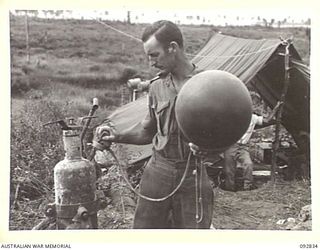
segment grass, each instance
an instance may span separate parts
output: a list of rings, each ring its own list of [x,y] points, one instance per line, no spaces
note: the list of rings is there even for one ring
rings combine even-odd
[[[30,62],[26,63],[25,38],[25,21],[23,17],[11,17],[10,21],[11,29],[11,42],[13,69],[13,78],[12,85],[19,89],[21,84],[23,90],[30,88],[41,88],[41,84],[36,86],[34,78],[30,83],[26,83],[26,75],[37,78],[41,76],[58,81],[88,88],[109,88],[108,85],[116,88],[125,83],[127,79],[123,76],[127,69],[131,69],[143,78],[150,78],[157,72],[150,70],[140,42],[117,32],[95,21],[77,20],[50,20],[31,18],[29,24],[30,54]],[[181,29],[185,38],[185,49],[187,53],[194,54],[202,48],[213,33],[219,31],[225,34],[243,38],[264,39],[272,38],[276,39],[293,37],[297,48],[305,62],[309,63],[309,45],[305,29],[301,28],[289,29],[266,28],[262,27],[225,27],[203,26],[190,26],[182,25]],[[129,24],[118,22],[105,22],[109,25],[125,33],[140,38],[145,24]]]

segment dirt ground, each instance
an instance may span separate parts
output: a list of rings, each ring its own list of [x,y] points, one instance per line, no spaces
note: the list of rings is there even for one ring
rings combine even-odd
[[[300,210],[304,206],[311,203],[310,198],[310,188],[308,183],[303,181],[296,181],[290,182],[278,181],[274,184],[270,183],[265,183],[259,188],[254,190],[248,191],[229,192],[218,189],[215,190],[215,199],[213,219],[213,226],[217,229],[229,229],[252,230],[276,230],[289,229],[288,218],[293,218],[296,220],[291,222],[297,224],[298,222],[296,219]],[[278,222],[282,220],[282,224]]]
[[[293,181],[289,182],[279,181],[274,184],[266,183],[257,189],[249,191],[240,191],[236,192],[226,191],[219,188],[214,189],[215,196],[212,229],[251,230],[286,230],[291,229],[300,222],[297,218],[302,207],[311,204],[310,187],[308,181]],[[125,205],[126,214],[124,218],[123,212],[110,207],[99,212],[99,218],[100,228],[131,228],[134,208]],[[311,223],[303,225],[299,230],[311,230]]]
[[[212,229],[222,230],[226,229],[237,230],[311,230],[311,214],[308,219],[302,226],[293,228],[302,221],[298,219],[301,208],[307,205],[311,204],[311,195],[310,182],[305,180],[293,181],[284,181],[279,179],[273,184],[270,182],[261,183],[257,189],[249,191],[240,191],[234,192],[222,190],[218,187],[214,188],[214,192],[215,196]],[[101,188],[106,191],[105,204],[98,213],[98,229],[128,229],[132,227],[133,216],[136,202],[136,198],[128,188],[125,183],[121,182],[118,187],[112,186]],[[16,208],[10,209],[10,230],[30,230],[42,220],[44,219],[44,206],[51,201],[46,198],[41,198],[33,201],[23,200],[18,202]]]
[[[213,183],[218,183],[214,177],[217,173],[213,171],[209,171],[209,176],[212,178],[214,195],[214,207],[212,229],[251,230],[286,230],[294,228],[297,230],[311,230],[311,214],[302,226],[299,219],[299,214],[303,206],[311,205],[311,185],[310,181],[302,178],[299,180],[287,180],[283,172],[276,172],[274,184],[272,183],[269,176],[262,176],[254,175],[254,182],[257,188],[249,191],[239,191],[235,192],[223,190],[218,186]],[[100,223],[100,228],[131,228],[134,212],[134,204],[136,200],[126,185],[122,185],[122,194],[127,200],[122,202],[124,206],[117,206],[121,209],[115,209],[115,206],[109,205],[110,210],[106,209],[99,212],[101,218]],[[109,197],[117,197],[120,202],[119,197],[120,193],[114,193]],[[261,164],[253,168],[267,168]],[[108,186],[114,189],[119,189],[119,186]],[[108,223],[102,218],[110,218]],[[115,177],[111,170],[108,174]],[[142,174],[142,168],[138,174],[138,176]],[[118,202],[111,202],[109,204],[115,204]]]
[[[238,191],[236,192],[226,191],[217,186],[213,188],[215,197],[214,202],[214,208],[212,225],[211,229],[248,230],[311,230],[311,215],[302,223],[301,218],[299,219],[301,208],[311,204],[311,185],[310,181],[305,179],[288,181],[284,181],[282,176],[277,175],[274,183],[270,182],[270,177],[255,177],[254,179],[257,189],[246,191]],[[114,190],[119,190],[107,194],[111,199],[108,206],[99,212],[99,228],[131,228],[133,218],[136,199],[126,185],[123,183],[117,186],[108,186]],[[111,171],[108,175],[114,176]],[[119,198],[122,194],[122,200]]]
[[[213,177],[215,172],[209,171],[209,175],[212,179],[214,196],[214,209],[211,229],[222,230],[311,230],[311,223],[312,219],[311,212],[302,221],[300,212],[303,207],[311,204],[311,184],[310,180],[304,179],[287,181],[282,174],[276,174],[275,183],[270,182],[270,176],[258,176],[254,175],[254,182],[257,188],[249,191],[239,191],[235,192],[223,190],[217,185],[213,185],[218,182]],[[137,195],[130,190],[127,184],[121,176],[121,172],[116,164],[112,164],[102,169],[102,173],[97,182],[98,197],[100,197],[100,209],[98,212],[98,229],[128,229],[132,228],[134,213],[137,200]],[[47,204],[54,202],[54,194],[34,200],[20,199],[16,204],[11,206],[10,215],[10,230],[30,230],[46,217],[44,215],[44,210]],[[138,184],[140,178],[143,172],[143,167],[134,170],[128,177],[130,181],[133,185]]]

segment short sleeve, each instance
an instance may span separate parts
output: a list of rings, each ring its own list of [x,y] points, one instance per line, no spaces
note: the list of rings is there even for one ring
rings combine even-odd
[[[141,121],[142,126],[146,129],[154,129],[156,125],[156,122],[154,112],[154,101],[151,94],[149,93],[147,97],[147,110],[146,115],[142,122]]]

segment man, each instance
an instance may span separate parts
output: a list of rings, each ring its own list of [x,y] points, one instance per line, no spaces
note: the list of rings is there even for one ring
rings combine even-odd
[[[196,185],[195,176],[197,165],[195,157],[190,151],[189,145],[178,128],[174,110],[176,97],[185,82],[197,73],[195,66],[187,58],[184,52],[182,33],[174,23],[162,20],[154,23],[145,28],[142,37],[144,50],[152,66],[161,71],[160,78],[152,83],[149,88],[149,112],[144,120],[125,131],[118,131],[107,126],[100,126],[96,131],[96,137],[103,141],[133,144],[153,144],[153,153],[144,171],[140,184],[140,194],[153,199],[158,199],[168,196],[180,183],[188,161],[190,166],[181,187],[170,197],[162,201],[153,201],[139,197],[134,219],[133,228],[210,228],[213,208],[213,192],[206,171],[202,168],[203,173],[198,176]],[[106,131],[111,135],[103,136]],[[201,199],[196,200],[201,195]]]
[[[252,114],[251,121],[247,130],[243,136],[233,145],[224,152],[224,157],[225,163],[224,170],[225,178],[224,189],[232,191],[236,191],[236,186],[235,179],[236,171],[238,164],[243,171],[243,177],[244,183],[243,190],[249,190],[254,189],[252,172],[253,170],[253,163],[250,156],[249,147],[248,143],[253,133],[254,129],[266,127],[275,124],[274,116],[280,107],[280,102],[278,102],[276,106],[267,118],[254,114]]]

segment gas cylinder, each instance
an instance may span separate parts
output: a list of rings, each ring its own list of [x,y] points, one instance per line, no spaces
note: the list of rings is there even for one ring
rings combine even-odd
[[[81,143],[80,136],[82,127],[74,123],[74,119],[69,119],[69,124],[63,128],[63,141],[65,153],[65,158],[55,165],[54,169],[55,203],[57,229],[90,229],[97,228],[97,213],[96,184],[96,173],[94,164],[88,160],[82,157],[80,147]]]
[[[181,89],[177,97],[175,109],[175,113],[178,125],[185,137],[191,142],[197,145],[201,148],[219,152],[223,151],[237,141],[246,131],[250,123],[252,112],[252,101],[248,90],[242,81],[231,73],[219,70],[208,70],[197,74],[188,80]]]

